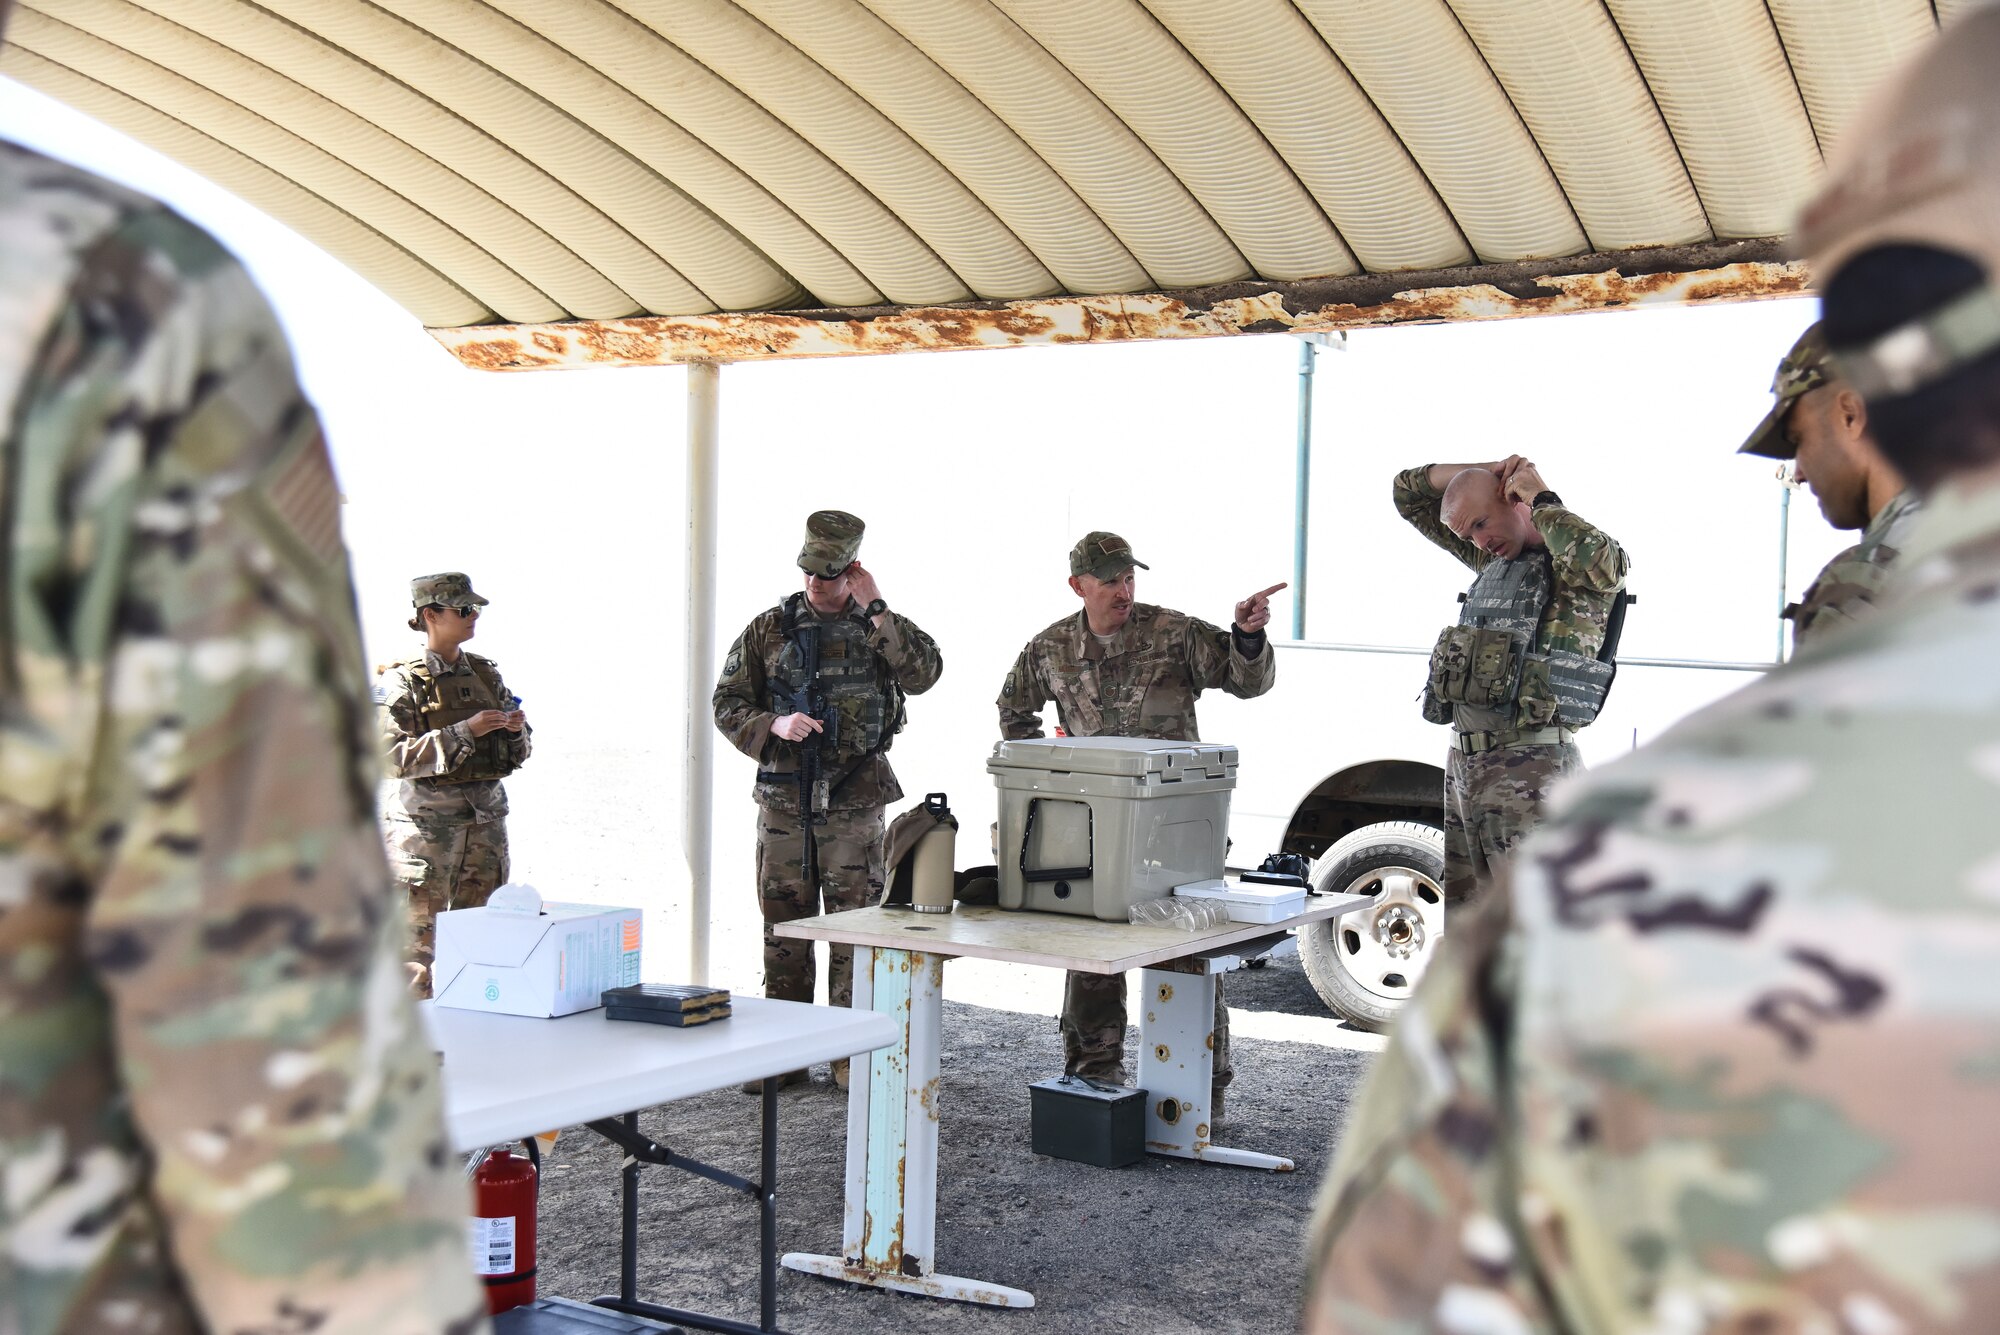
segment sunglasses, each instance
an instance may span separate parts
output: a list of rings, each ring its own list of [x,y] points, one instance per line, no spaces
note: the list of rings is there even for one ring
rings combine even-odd
[[[449,608],[462,618],[467,619],[474,618],[480,614],[480,608],[475,605],[466,605]]]

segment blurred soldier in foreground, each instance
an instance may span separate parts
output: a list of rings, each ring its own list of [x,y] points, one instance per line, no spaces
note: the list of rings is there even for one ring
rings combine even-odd
[[[1425,719],[1455,727],[1444,780],[1446,903],[1463,905],[1492,883],[1496,866],[1538,821],[1546,794],[1555,781],[1582,768],[1573,733],[1595,719],[1610,685],[1611,665],[1598,659],[1629,563],[1619,544],[1564,505],[1527,459],[1515,455],[1496,463],[1423,465],[1396,475],[1395,508],[1415,529],[1478,574],[1455,625],[1445,628],[1433,650],[1422,706]]]
[[[1893,587],[1868,619],[1685,723],[1633,757],[1564,789],[1549,822],[1517,852],[1514,895],[1460,928],[1405,1012],[1341,1145],[1312,1240],[1308,1326],[1317,1331],[1989,1332],[2000,1328],[2000,1080],[2000,912],[2000,681],[1987,667],[2000,657],[2000,120],[2000,9],[1965,17],[1856,119],[1800,232],[1824,295],[1825,333],[1842,377],[1863,396],[1883,455],[1928,498]]]
[[[443,1136],[436,1062],[404,994],[399,958],[403,935],[374,821],[375,751],[333,476],[313,411],[300,395],[280,328],[241,267],[209,238],[152,201],[8,144],[0,151],[0,524],[6,586],[0,609],[0,1330],[15,1335],[310,1333],[314,1335],[472,1335],[487,1328],[464,1249],[469,1197]]]
[[[506,825],[508,802],[501,780],[524,764],[532,749],[531,729],[493,661],[461,648],[476,632],[477,620],[488,600],[477,594],[464,573],[448,572],[412,580],[413,628],[427,637],[423,653],[384,668],[375,693],[390,776],[400,781],[382,813],[392,870],[406,892],[411,937],[410,980],[416,995],[431,996],[437,913],[481,906],[510,875]]]
[[[1040,709],[1053,698],[1061,727],[1071,737],[1113,736],[1199,741],[1194,702],[1204,689],[1220,689],[1239,698],[1254,698],[1270,690],[1275,681],[1275,657],[1266,637],[1270,596],[1286,587],[1281,583],[1238,602],[1229,631],[1173,610],[1135,602],[1135,568],[1148,568],[1116,534],[1092,531],[1071,550],[1069,585],[1085,607],[1041,631],[1024,647],[1007,676],[997,706],[1003,739],[1043,737]],[[1127,1024],[1125,976],[1069,971],[1062,1016],[1066,1073],[1124,1085],[1123,1049]],[[1233,1078],[1227,1012],[1217,978],[1210,1125],[1222,1121],[1225,1089]]]
[[[1812,490],[1827,521],[1838,529],[1863,531],[1860,542],[1835,556],[1818,575],[1800,601],[1786,608],[1796,649],[1863,614],[1876,602],[1913,527],[1920,503],[1899,472],[1883,457],[1869,434],[1867,408],[1860,395],[1832,370],[1821,326],[1815,323],[1800,338],[1778,367],[1772,388],[1778,402],[1738,452],[1795,462],[1794,478]]]
[[[812,1002],[816,974],[812,942],[776,938],[774,924],[871,904],[884,886],[885,807],[903,794],[885,754],[904,722],[904,696],[928,691],[943,673],[936,643],[909,618],[889,610],[873,576],[857,559],[865,525],[842,511],[817,511],[810,516],[799,562],[805,587],[753,620],[732,645],[712,696],[715,725],[733,745],[759,763],[754,794],[758,807],[757,890],[764,923],[764,990],[767,997]],[[852,946],[829,945],[829,1003],[847,1007],[852,993]],[[848,1065],[844,1059],[833,1064],[836,1085],[846,1088]],[[781,1086],[805,1079],[802,1069],[781,1077]],[[744,1092],[758,1093],[762,1083],[750,1082]]]

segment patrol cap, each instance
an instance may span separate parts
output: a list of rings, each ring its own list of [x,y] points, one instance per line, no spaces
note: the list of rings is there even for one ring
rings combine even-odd
[[[1134,567],[1150,569],[1147,564],[1136,560],[1128,543],[1116,534],[1105,531],[1093,531],[1078,542],[1070,552],[1070,568],[1072,576],[1088,574],[1100,580],[1114,579],[1126,569]]]
[[[452,607],[468,605],[485,606],[488,600],[474,592],[468,576],[461,572],[445,572],[412,579],[411,586],[413,607],[418,608],[433,605]]]
[[[805,540],[798,558],[798,566],[810,574],[823,579],[835,579],[856,559],[865,529],[864,522],[852,514],[835,510],[823,510],[812,513],[807,519]]]
[[[1855,348],[1840,347],[1833,353],[1840,375],[1867,398],[1893,398],[1911,393],[2000,348],[2000,297],[1993,285],[2000,272],[2000,90],[1993,77],[2000,64],[2000,9],[1980,8],[1959,19],[1865,103],[1832,157],[1826,187],[1803,209],[1799,240],[1823,292],[1846,262],[1869,250],[1898,244],[1958,254],[1984,267],[1987,281],[1978,287]]]
[[[1740,447],[1738,453],[1788,460],[1795,457],[1796,448],[1783,431],[1785,417],[1797,399],[1833,378],[1827,347],[1821,324],[1815,321],[1799,338],[1781,361],[1771,386],[1777,402]]]

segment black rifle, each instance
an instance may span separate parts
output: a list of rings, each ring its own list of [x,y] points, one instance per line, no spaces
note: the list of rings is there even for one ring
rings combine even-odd
[[[802,657],[803,681],[789,701],[794,712],[803,713],[822,724],[822,730],[808,733],[799,743],[800,755],[796,778],[803,839],[803,857],[806,882],[816,895],[820,877],[815,826],[826,824],[829,785],[823,775],[823,748],[837,745],[837,718],[828,710],[824,690],[820,682],[820,626],[803,616],[794,628]]]

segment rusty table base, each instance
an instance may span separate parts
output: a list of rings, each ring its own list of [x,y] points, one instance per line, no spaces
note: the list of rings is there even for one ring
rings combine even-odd
[[[855,1060],[849,1094],[846,1205],[841,1256],[788,1253],[781,1260],[788,1269],[870,1286],[944,1299],[1010,1307],[1033,1307],[1033,1294],[1003,1285],[935,1273],[935,1219],[937,1167],[939,1058],[942,1018],[942,954],[857,945],[852,1005],[889,1016],[900,1030],[899,1042]]]

